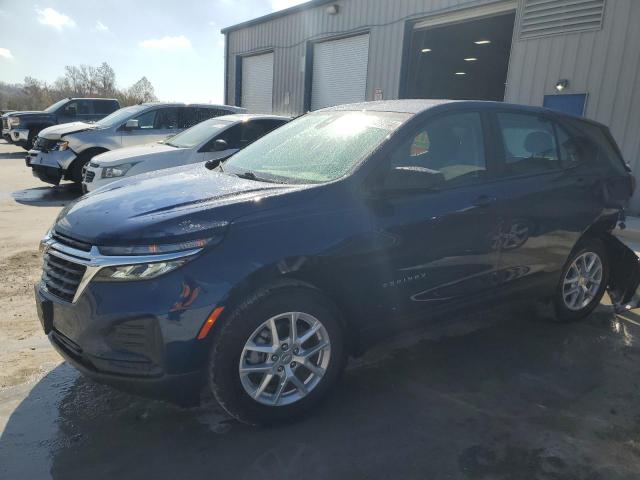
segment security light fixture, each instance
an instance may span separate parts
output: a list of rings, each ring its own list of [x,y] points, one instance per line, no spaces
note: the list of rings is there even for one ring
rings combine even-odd
[[[331,5],[326,8],[326,13],[329,15],[335,15],[339,13],[339,5],[335,4],[334,4],[332,5]]]
[[[555,87],[558,92],[561,92],[568,88],[569,84],[569,81],[566,79],[561,79],[556,83]]]
[[[465,58],[464,61],[469,62],[477,61],[478,59],[475,57],[467,57],[469,58]]]
[[[489,44],[492,42],[489,40],[480,40],[473,42],[478,45],[484,45]]]
[[[455,75],[460,75],[458,76],[466,75],[466,72],[455,72]]]
[[[423,53],[428,53],[432,51],[430,48],[424,48],[420,51]]]

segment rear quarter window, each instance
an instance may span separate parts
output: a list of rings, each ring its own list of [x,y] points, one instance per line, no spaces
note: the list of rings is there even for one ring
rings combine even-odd
[[[608,168],[613,168],[617,173],[626,174],[627,170],[623,159],[609,131],[604,127],[584,122],[570,120],[566,122],[572,135],[572,139],[578,147],[580,154],[578,160],[582,163],[592,166]]]

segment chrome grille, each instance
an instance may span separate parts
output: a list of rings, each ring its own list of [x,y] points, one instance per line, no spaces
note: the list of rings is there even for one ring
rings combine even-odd
[[[57,256],[51,250],[44,255],[43,273],[42,280],[46,288],[50,293],[63,300],[72,303],[80,283],[86,270],[86,266],[66,260]]]
[[[95,174],[95,172],[93,171],[86,170],[84,175],[84,179],[85,183],[90,183],[94,180]]]
[[[54,231],[51,235],[53,239],[62,244],[77,249],[87,252],[91,251],[91,245],[87,243],[74,239],[58,232]]]

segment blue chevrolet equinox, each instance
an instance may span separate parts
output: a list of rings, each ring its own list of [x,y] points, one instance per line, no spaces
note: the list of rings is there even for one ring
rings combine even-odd
[[[551,304],[559,321],[575,321],[590,315],[607,289],[619,307],[632,299],[639,280],[638,258],[610,233],[624,218],[624,209],[636,185],[608,129],[599,123],[538,108],[487,102],[407,100],[346,105],[309,113],[271,133],[219,165],[210,164],[133,177],[99,189],[64,208],[42,243],[43,275],[35,289],[39,317],[52,343],[68,362],[89,377],[124,389],[183,401],[208,388],[230,415],[250,424],[269,424],[297,417],[315,406],[338,380],[348,357],[398,331],[428,324],[438,317],[520,298]]]

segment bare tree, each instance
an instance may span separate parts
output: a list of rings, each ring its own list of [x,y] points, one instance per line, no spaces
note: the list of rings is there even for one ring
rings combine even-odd
[[[68,97],[114,97],[118,99],[122,106],[157,100],[153,86],[147,78],[143,77],[129,88],[118,89],[116,83],[116,75],[112,67],[104,61],[100,66],[94,67],[89,65],[71,66],[65,66],[64,75],[58,78],[50,85],[32,77],[25,77],[23,85],[12,85],[0,81],[0,109],[35,110],[41,110],[58,100]]]

